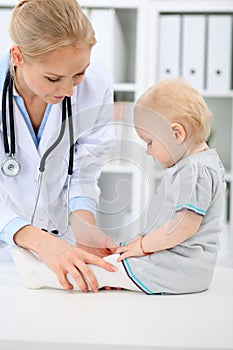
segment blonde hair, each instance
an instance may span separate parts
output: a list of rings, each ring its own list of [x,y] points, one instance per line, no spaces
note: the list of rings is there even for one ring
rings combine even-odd
[[[157,111],[170,121],[175,122],[173,121],[180,122],[185,127],[188,138],[192,138],[197,144],[205,141],[209,138],[212,116],[212,114],[200,93],[191,86],[182,78],[176,78],[161,81],[150,88],[137,100],[137,105],[146,107]]]
[[[96,42],[93,29],[88,19],[83,12],[76,0],[21,0],[14,9],[10,20],[9,33],[12,40],[21,50],[23,57],[25,58],[41,60],[50,52],[54,50],[67,45],[71,45],[79,47],[92,47]]]

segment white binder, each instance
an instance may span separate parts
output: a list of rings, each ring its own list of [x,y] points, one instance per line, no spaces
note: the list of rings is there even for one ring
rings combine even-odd
[[[97,42],[92,51],[92,61],[96,62],[107,69],[112,77],[114,82],[125,82],[125,69],[126,49],[125,45],[124,34],[118,17],[114,9],[91,9],[90,19],[94,29]]]
[[[8,49],[10,49],[12,42],[9,35],[8,31],[10,15],[11,15],[12,11],[11,9],[0,8],[0,15],[1,31],[0,50],[0,56]]]
[[[202,15],[183,15],[183,29],[182,58],[182,75],[189,81],[191,85],[200,90],[204,89],[204,80],[205,58],[205,49],[206,27],[206,16]]]
[[[232,30],[232,19],[230,15],[209,15],[208,22],[208,40],[207,63],[207,89],[212,92],[226,92],[230,90],[231,86],[231,72]]]
[[[163,79],[176,77],[180,75],[180,37],[181,23],[181,19],[180,15],[164,15],[166,14],[160,16],[159,21],[159,70],[158,75],[160,80]]]

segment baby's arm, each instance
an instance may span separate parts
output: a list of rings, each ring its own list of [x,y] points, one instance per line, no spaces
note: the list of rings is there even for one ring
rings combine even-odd
[[[177,213],[176,213],[175,217],[168,221],[155,231],[147,234],[143,238],[139,237],[128,243],[127,245],[120,248],[115,253],[123,253],[118,260],[119,261],[131,256],[142,256],[147,253],[151,253],[170,248],[174,247],[183,242],[189,238],[198,231],[201,222],[203,217],[191,211],[187,210],[183,210]]]

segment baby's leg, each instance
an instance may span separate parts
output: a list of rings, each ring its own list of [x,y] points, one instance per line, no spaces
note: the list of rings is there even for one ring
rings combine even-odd
[[[119,258],[119,254],[114,254],[106,257],[103,259],[114,265],[118,268],[116,272],[110,272],[98,266],[94,265],[89,265],[89,266],[93,272],[96,277],[98,283],[99,289],[106,286],[113,287],[119,287],[128,290],[137,291],[141,291],[131,280],[126,273],[122,263],[117,261],[118,256]]]
[[[18,270],[23,280],[25,285],[29,288],[33,289],[46,288],[51,288],[62,289],[62,287],[59,283],[55,273],[48,268],[35,254],[28,250],[16,246],[11,249],[12,256]],[[129,278],[126,273],[122,264],[116,261],[119,255],[115,254],[109,256],[104,259],[117,267],[117,272],[110,272],[104,269],[94,265],[89,265],[95,276],[97,280],[99,289],[105,286],[114,287],[118,287],[129,290],[140,291],[140,290]],[[80,290],[79,288],[71,276],[68,273],[67,277],[71,283],[74,287],[73,290]]]
[[[26,287],[33,289],[37,289],[45,287],[52,288],[57,288],[61,289],[62,288],[59,282],[55,273],[46,266],[35,254],[28,250],[17,246],[11,247],[11,252],[13,260],[17,268],[18,272],[19,272]]]

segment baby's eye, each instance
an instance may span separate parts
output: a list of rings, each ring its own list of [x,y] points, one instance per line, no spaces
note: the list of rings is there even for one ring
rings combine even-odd
[[[147,144],[148,148],[150,145],[151,147],[152,141],[148,141]]]

